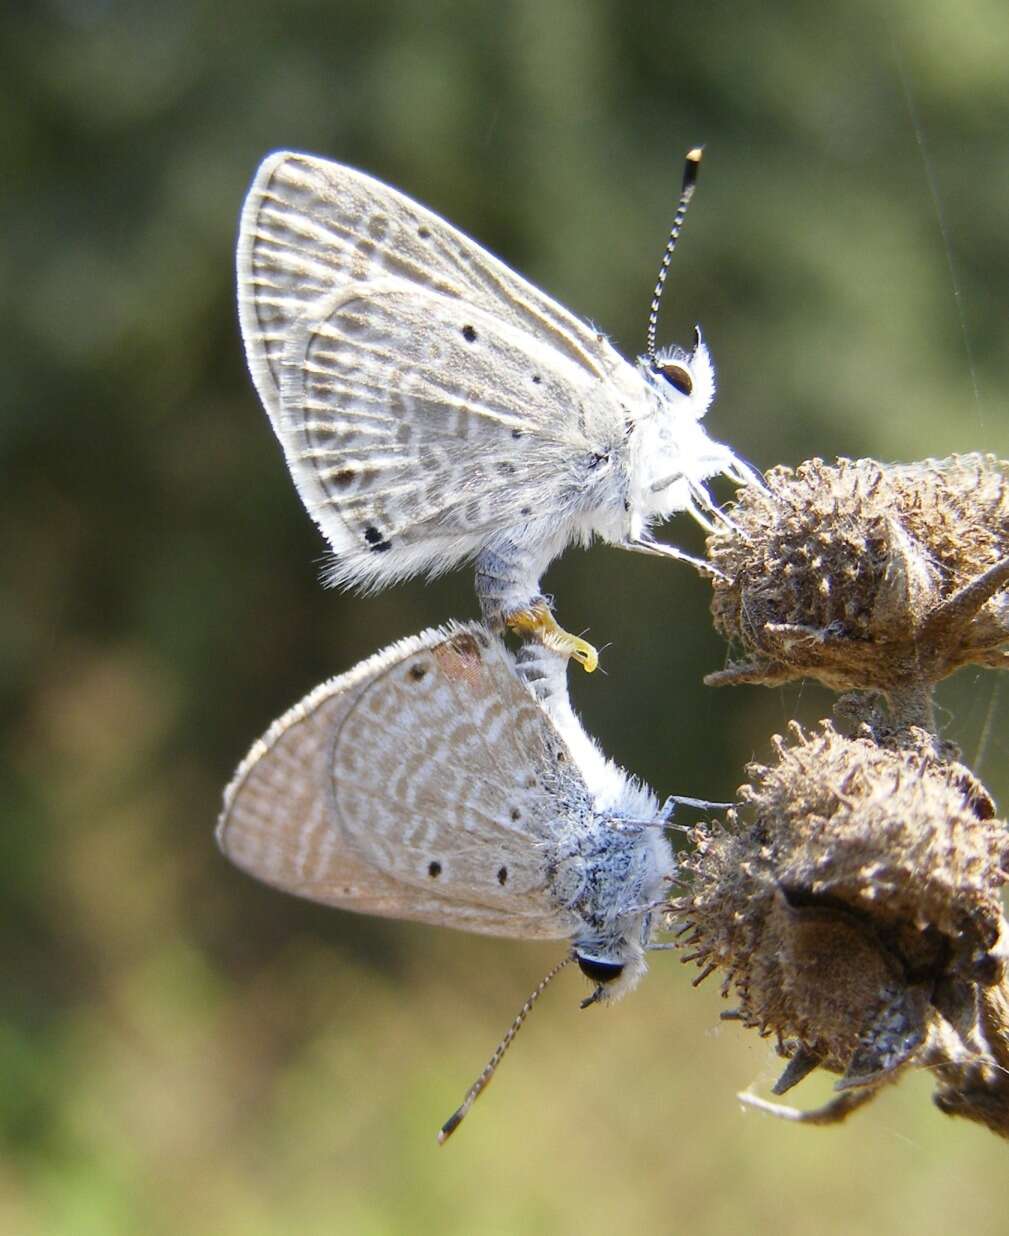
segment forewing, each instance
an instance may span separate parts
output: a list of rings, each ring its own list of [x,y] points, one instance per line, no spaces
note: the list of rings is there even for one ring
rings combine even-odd
[[[281,413],[276,423],[290,469],[306,506],[336,552],[339,582],[366,583],[460,560],[501,530],[545,515],[558,522],[594,505],[594,487],[621,454],[626,419],[611,382],[604,385],[568,358],[543,349],[535,339],[462,301],[388,281],[371,285],[351,284],[320,307],[319,317],[305,315],[290,330],[281,368]]]
[[[261,164],[243,207],[237,253],[237,268],[241,325],[249,362],[259,393],[271,417],[279,411],[280,367],[291,327],[304,314],[313,315],[313,305],[352,282],[363,283],[394,277],[414,287],[469,302],[473,306],[532,335],[600,377],[622,361],[602,337],[446,221],[387,185],[349,167],[303,154],[283,152],[271,155]]]
[[[478,625],[430,631],[393,647],[316,690],[281,719],[251,751],[226,792],[217,838],[224,853],[247,873],[297,895],[355,911],[422,921],[502,936],[564,938],[575,930],[574,916],[557,909],[547,890],[547,846],[559,812],[580,809],[588,796],[557,732],[520,682],[504,646]]]

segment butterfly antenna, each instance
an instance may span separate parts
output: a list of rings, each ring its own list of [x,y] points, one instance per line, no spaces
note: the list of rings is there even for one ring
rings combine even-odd
[[[716,802],[692,797],[671,795],[663,802],[662,812],[671,815],[676,806],[683,806],[703,812],[727,810],[739,804],[731,802]]]
[[[657,321],[664,286],[673,253],[679,237],[689,205],[695,190],[698,173],[704,147],[697,147],[687,152],[681,192],[670,234],[662,259],[659,273],[650,308],[647,330],[645,358],[654,364]]]
[[[546,988],[559,973],[573,959],[570,954],[560,962],[545,976],[526,1000],[510,1027],[481,1073],[467,1093],[462,1104],[444,1124],[437,1135],[438,1145],[443,1145],[457,1128],[476,1100],[490,1082],[504,1055],[538,999]]]

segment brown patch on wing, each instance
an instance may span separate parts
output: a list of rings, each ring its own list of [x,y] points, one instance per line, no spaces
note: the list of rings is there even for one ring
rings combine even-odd
[[[462,681],[474,686],[479,680],[482,666],[482,650],[479,642],[475,636],[468,632],[460,632],[432,650],[440,669],[447,679],[453,682]]]

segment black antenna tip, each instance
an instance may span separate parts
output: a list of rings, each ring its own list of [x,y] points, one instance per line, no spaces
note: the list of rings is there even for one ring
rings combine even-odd
[[[439,1145],[443,1145],[460,1124],[465,1114],[464,1108],[460,1108],[448,1119],[439,1131],[437,1139]]]
[[[682,188],[681,192],[693,188],[696,183],[703,152],[703,146],[699,146],[690,150],[686,155]]]

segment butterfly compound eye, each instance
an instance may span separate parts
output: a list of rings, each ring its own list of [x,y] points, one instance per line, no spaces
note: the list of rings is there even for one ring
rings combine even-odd
[[[620,976],[625,968],[623,963],[612,962],[576,954],[576,961],[583,974],[593,982],[602,985],[612,981]]]
[[[689,370],[681,364],[673,363],[666,363],[658,367],[658,372],[680,393],[688,396],[692,393],[693,383]]]

